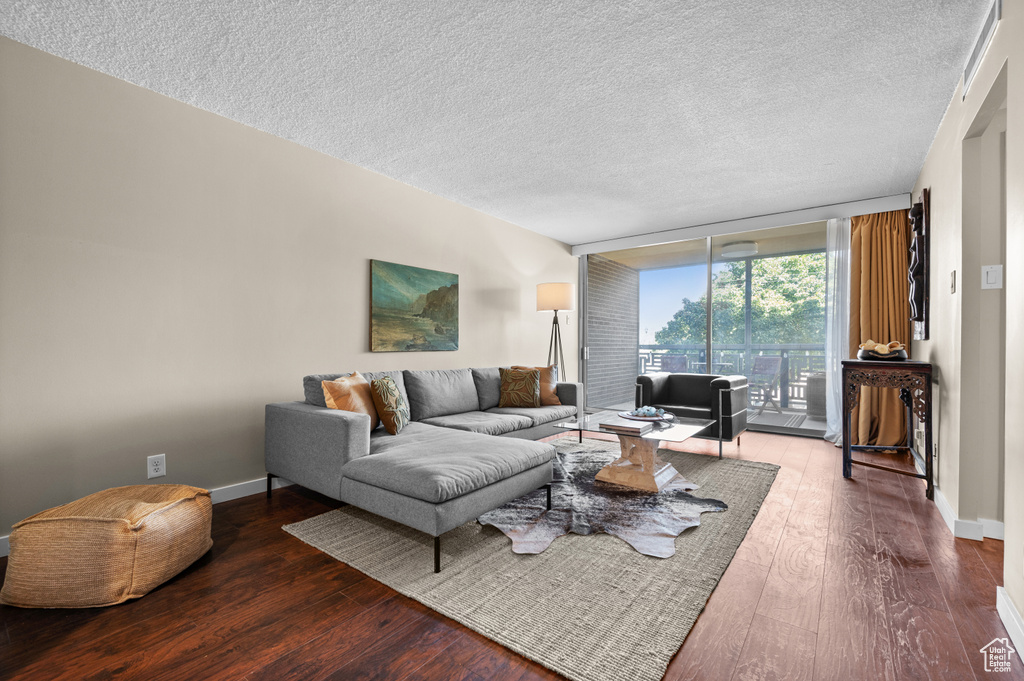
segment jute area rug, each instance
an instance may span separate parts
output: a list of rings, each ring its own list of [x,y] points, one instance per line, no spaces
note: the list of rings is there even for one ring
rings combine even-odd
[[[722,500],[729,506],[725,512],[703,513],[700,525],[686,530],[676,540],[676,555],[663,559],[640,554],[622,540],[606,534],[562,536],[541,554],[513,554],[510,540],[496,528],[472,522],[446,533],[442,539],[442,572],[433,574],[432,537],[350,506],[283,527],[287,532],[356,569],[522,655],[574,681],[660,680],[726,569],[775,479],[777,465],[661,450],[658,454],[699,487],[692,495]],[[565,439],[554,442],[559,451],[606,452],[609,462],[619,456],[616,442],[585,440],[582,444]]]

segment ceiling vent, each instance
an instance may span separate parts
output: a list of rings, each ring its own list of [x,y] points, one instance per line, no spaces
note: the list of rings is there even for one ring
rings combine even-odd
[[[966,65],[964,75],[963,98],[966,98],[966,94],[988,45],[995,31],[996,25],[1001,18],[1002,0],[995,0],[987,15],[979,36]]]

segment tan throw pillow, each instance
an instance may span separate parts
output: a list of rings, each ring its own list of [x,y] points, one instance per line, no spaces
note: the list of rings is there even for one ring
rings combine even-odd
[[[410,420],[410,414],[409,409],[394,380],[389,375],[382,378],[373,380],[370,384],[375,409],[388,434],[397,435]]]
[[[536,369],[525,369],[499,368],[501,384],[500,388],[499,407],[540,407],[540,371]]]
[[[510,367],[513,369],[526,370],[537,369],[540,373],[540,405],[545,406],[562,405],[556,393],[556,387],[558,380],[558,368],[556,364],[546,367],[536,367],[516,366]]]
[[[327,406],[332,409],[369,414],[371,421],[371,432],[378,426],[379,420],[370,389],[370,385],[362,375],[354,371],[351,375],[340,377],[332,381],[322,381],[322,387]]]

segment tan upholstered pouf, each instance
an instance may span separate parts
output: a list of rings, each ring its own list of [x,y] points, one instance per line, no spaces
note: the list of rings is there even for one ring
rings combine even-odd
[[[44,511],[14,525],[10,537],[10,553],[0,603],[22,607],[57,608],[94,607],[111,605],[144,595],[191,564],[211,547],[212,504],[209,491],[184,485],[136,485],[105,490],[59,507]]]

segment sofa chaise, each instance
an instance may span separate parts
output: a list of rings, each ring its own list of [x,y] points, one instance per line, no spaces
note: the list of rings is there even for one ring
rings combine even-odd
[[[266,404],[265,464],[270,497],[273,477],[279,477],[434,536],[434,571],[440,571],[440,535],[531,491],[547,486],[549,508],[554,448],[549,444],[532,441],[559,432],[554,423],[576,415],[582,395],[582,383],[557,383],[556,393],[562,404],[532,408],[499,408],[500,370],[493,368],[428,371],[391,371],[364,374],[368,381],[390,375],[409,407],[411,420],[397,435],[389,435],[382,427],[370,432],[370,415],[327,408],[320,383],[339,378],[342,373],[304,376],[305,401]]]

